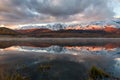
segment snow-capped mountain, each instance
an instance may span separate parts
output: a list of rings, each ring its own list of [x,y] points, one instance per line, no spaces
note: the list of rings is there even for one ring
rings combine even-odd
[[[19,29],[34,29],[35,28],[40,29],[44,28],[45,30],[45,28],[53,30],[56,30],[65,29],[67,25],[63,23],[57,23],[53,24],[49,24],[41,25],[37,24],[27,25],[20,25]]]
[[[98,21],[91,22],[87,23],[75,24],[67,25],[69,26],[65,28],[69,29],[92,29],[90,28],[102,29],[106,27],[120,28],[120,19],[114,19],[112,20]]]
[[[32,29],[37,28],[38,29],[45,28],[53,30],[69,29],[94,29],[92,28],[97,29],[102,29],[109,26],[110,27],[116,28],[120,28],[120,19],[114,19],[112,20],[98,21],[91,22],[87,23],[78,23],[74,24],[64,23],[55,23],[40,25],[42,24],[33,24],[23,25],[19,25],[19,29]]]

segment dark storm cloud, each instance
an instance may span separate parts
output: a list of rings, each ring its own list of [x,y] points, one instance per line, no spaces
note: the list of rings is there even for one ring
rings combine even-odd
[[[84,19],[91,18],[97,17],[97,19],[103,19],[113,17],[114,14],[113,11],[108,5],[109,2],[113,0],[4,0],[0,0],[0,21],[3,23],[12,23],[16,22],[20,23],[24,22],[43,22],[66,21],[78,20],[82,18]],[[84,16],[79,16],[82,15]]]
[[[48,14],[48,15],[59,16],[73,15],[84,11],[85,9],[91,7],[89,6],[93,6],[93,10],[100,10],[97,12],[101,11],[102,13],[102,9],[106,10],[110,12],[112,15],[112,13],[108,6],[107,7],[107,2],[111,0],[13,0],[13,5],[23,7],[21,6],[25,6],[25,7],[30,9],[31,10],[35,11],[39,13]]]

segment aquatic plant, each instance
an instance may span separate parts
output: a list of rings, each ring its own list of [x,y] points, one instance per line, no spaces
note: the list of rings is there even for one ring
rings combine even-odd
[[[89,72],[89,80],[100,80],[105,78],[109,78],[110,76],[110,75],[106,73],[106,72],[101,69],[96,67],[97,66],[92,66],[92,67]]]
[[[3,71],[4,70],[0,70],[0,80],[31,80],[28,78],[23,76],[16,72],[11,72],[11,73]]]

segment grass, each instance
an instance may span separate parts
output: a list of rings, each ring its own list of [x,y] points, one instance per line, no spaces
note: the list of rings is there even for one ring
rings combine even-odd
[[[96,67],[97,66],[92,66],[92,67],[89,72],[89,80],[101,80],[102,79],[112,77],[110,75],[105,72],[101,69]]]
[[[12,72],[10,73],[6,71],[0,70],[0,80],[31,80],[28,78],[20,75],[20,74],[16,72]]]
[[[120,80],[119,78],[116,78],[112,77],[104,71],[102,69],[95,67],[97,66],[92,66],[92,67],[89,72],[89,74],[84,76],[81,76],[87,71],[84,71],[84,69],[80,69],[83,67],[84,68],[84,66],[81,65],[83,64],[80,65],[76,63],[59,61],[54,61],[50,63],[50,64],[46,62],[46,63],[36,65],[36,66],[32,68],[26,67],[22,70],[25,71],[24,73],[28,72],[28,75],[32,75],[28,77],[20,75],[18,72],[14,71],[11,72],[11,73],[7,71],[1,70],[0,71],[0,80],[34,80],[32,79],[39,80],[56,80],[60,79],[65,80],[102,80],[106,78],[109,80]],[[87,77],[88,76],[90,77]],[[83,73],[82,72],[81,74],[82,71]]]

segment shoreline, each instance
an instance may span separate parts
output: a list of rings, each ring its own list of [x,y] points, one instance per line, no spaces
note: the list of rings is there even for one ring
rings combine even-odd
[[[28,41],[32,42],[30,41],[37,42],[59,42],[57,43],[61,42],[59,43],[64,42],[64,43],[67,42],[65,43],[72,42],[97,42],[95,41],[100,42],[120,42],[120,38],[36,38],[32,37],[22,38],[12,38],[2,37],[1,36],[0,41],[26,41],[30,42]]]

